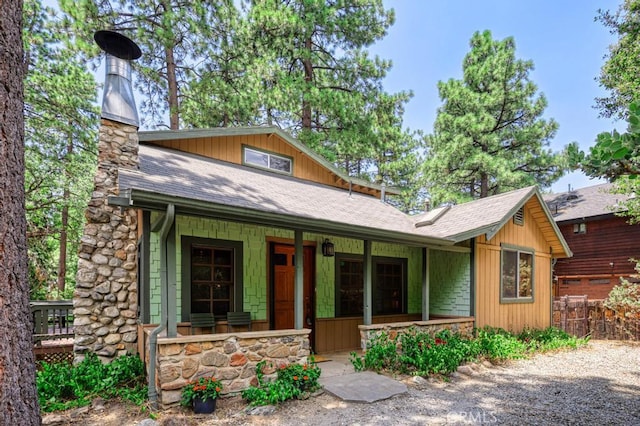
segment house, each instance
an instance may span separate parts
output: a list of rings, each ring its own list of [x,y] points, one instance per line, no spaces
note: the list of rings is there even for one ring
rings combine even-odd
[[[255,379],[256,362],[267,361],[265,374],[273,373],[279,364],[303,360],[312,352],[320,353],[361,348],[379,329],[417,327],[434,332],[444,328],[470,333],[474,327],[493,326],[520,332],[524,327],[541,328],[551,325],[551,266],[554,259],[572,255],[537,188],[528,187],[465,204],[438,208],[417,216],[408,216],[387,203],[385,198],[397,190],[348,177],[279,128],[265,127],[138,132],[137,116],[127,92],[118,97],[118,89],[127,85],[126,60],[136,55],[124,49],[114,49],[108,59],[122,63],[107,66],[107,78],[99,138],[99,161],[80,250],[74,305],[74,351],[78,359],[92,351],[107,360],[130,351],[140,352],[148,365],[150,402],[169,406],[179,401],[181,388],[193,378],[210,373],[223,380],[226,393],[246,389]],[[229,327],[228,312],[248,312],[252,323],[242,328]],[[208,324],[196,323],[195,314],[208,314]],[[110,41],[103,46],[106,50],[119,43]],[[108,32],[103,37],[122,37]]]
[[[618,284],[621,277],[627,278],[634,273],[635,262],[630,262],[630,259],[640,259],[640,224],[629,225],[627,218],[616,215],[620,210],[619,205],[629,197],[611,192],[613,184],[605,183],[562,193],[545,195],[545,200],[564,237],[574,254],[572,258],[559,259],[554,268],[554,296],[577,295],[586,295],[591,299],[605,299],[613,287]]]

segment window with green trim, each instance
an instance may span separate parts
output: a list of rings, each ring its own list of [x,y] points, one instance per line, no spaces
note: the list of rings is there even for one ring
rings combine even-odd
[[[242,242],[183,236],[182,241],[182,317],[184,321],[188,321],[191,313],[211,313],[220,318],[226,317],[227,312],[239,311],[243,310],[242,290]]]
[[[372,315],[380,315],[399,314],[406,313],[407,275],[407,258],[372,257]],[[363,316],[364,286],[363,256],[337,253],[336,258],[336,317]]]
[[[212,313],[219,316],[223,316],[228,312],[233,311],[233,289],[235,280],[233,268],[234,262],[234,249],[194,245],[191,249],[191,313]]]
[[[513,301],[533,301],[534,276],[534,254],[533,250],[510,247],[502,247],[501,283],[501,300],[506,302]]]

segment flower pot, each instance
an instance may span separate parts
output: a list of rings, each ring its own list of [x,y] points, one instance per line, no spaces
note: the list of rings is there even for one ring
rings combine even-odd
[[[210,414],[214,412],[216,408],[216,404],[217,398],[210,398],[206,399],[196,398],[193,401],[193,409],[194,413],[199,414]]]

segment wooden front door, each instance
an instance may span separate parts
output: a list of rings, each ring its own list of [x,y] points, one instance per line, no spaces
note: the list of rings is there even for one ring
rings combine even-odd
[[[291,329],[295,328],[294,305],[295,281],[295,249],[293,245],[273,243],[271,247],[271,278],[272,310],[271,323],[273,329]],[[309,339],[313,348],[313,329],[315,321],[314,302],[314,285],[313,281],[314,273],[314,247],[305,246],[303,250],[304,256],[304,263],[303,268],[304,272],[303,283],[304,281],[303,304],[304,309],[303,318],[303,326],[312,330]]]

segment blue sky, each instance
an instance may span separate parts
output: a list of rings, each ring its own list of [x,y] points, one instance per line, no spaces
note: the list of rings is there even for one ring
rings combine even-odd
[[[546,96],[548,103],[544,118],[554,118],[559,124],[559,129],[550,147],[560,151],[568,142],[577,141],[584,150],[592,145],[598,133],[616,128],[621,131],[626,127],[624,122],[598,118],[598,111],[593,108],[595,98],[607,94],[594,79],[599,74],[608,46],[616,40],[601,23],[593,21],[598,9],[617,10],[619,2],[610,0],[549,0],[527,1],[505,0],[385,0],[385,7],[395,9],[396,19],[387,36],[371,47],[371,52],[393,62],[393,67],[383,83],[387,91],[413,90],[415,96],[406,107],[405,126],[431,133],[438,108],[441,104],[437,90],[437,81],[462,78],[462,60],[469,50],[469,40],[475,31],[490,30],[494,38],[501,39],[511,36],[515,38],[517,58],[533,60],[535,68],[530,74],[530,78]],[[566,191],[569,183],[573,187],[578,188],[599,183],[579,173],[572,173],[558,181],[551,189],[555,192]]]

